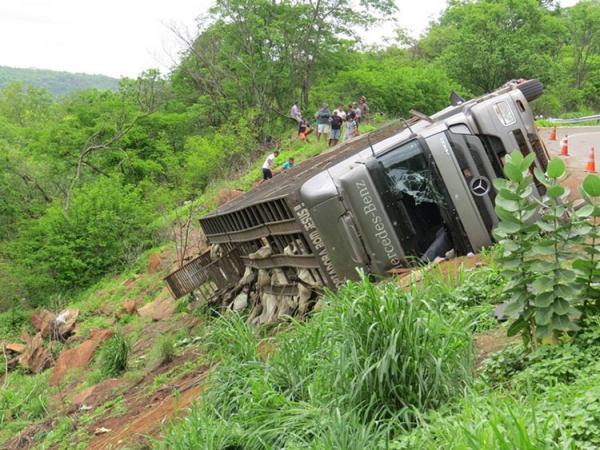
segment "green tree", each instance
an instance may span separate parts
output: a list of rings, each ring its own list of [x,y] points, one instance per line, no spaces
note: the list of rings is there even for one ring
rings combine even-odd
[[[329,69],[342,52],[359,39],[354,27],[371,25],[379,14],[389,14],[396,8],[392,0],[371,0],[354,3],[348,0],[288,1],[281,2],[238,0],[218,0],[196,38],[190,38],[175,30],[188,47],[186,55],[178,69],[175,80],[190,84],[197,92],[196,101],[210,103],[209,125],[217,126],[249,109],[258,110],[256,126],[262,128],[279,115],[285,116],[292,101],[301,100],[307,106],[314,78]]]
[[[440,62],[446,67],[450,75],[475,94],[489,92],[511,79],[520,78],[539,78],[546,82],[553,81],[559,62],[557,58],[563,44],[561,37],[565,35],[565,27],[560,18],[547,9],[537,0],[480,0],[476,2],[453,0],[438,22],[432,26],[427,35],[419,44],[428,57],[439,58]]]
[[[150,221],[151,213],[150,205],[142,201],[139,190],[127,185],[123,186],[119,179],[101,178],[75,191],[69,214],[65,214],[61,203],[54,202],[38,220],[27,223],[20,232],[16,240],[9,245],[9,253],[32,301],[37,304],[46,301],[50,295],[88,286],[105,273],[116,270],[129,261],[149,244],[151,237]]]

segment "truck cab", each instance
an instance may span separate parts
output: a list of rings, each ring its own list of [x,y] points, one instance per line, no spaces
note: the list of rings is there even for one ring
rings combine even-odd
[[[458,255],[476,251],[492,243],[492,230],[498,221],[493,207],[495,194],[492,179],[503,176],[503,156],[517,149],[524,153],[536,152],[536,166],[545,171],[547,154],[538,138],[532,113],[525,95],[531,92],[512,83],[493,93],[468,101],[460,101],[430,117],[419,114],[399,133],[375,144],[307,180],[300,189],[301,196],[319,231],[340,279],[357,277],[357,268],[371,274],[384,276],[392,269],[434,259],[453,249]]]

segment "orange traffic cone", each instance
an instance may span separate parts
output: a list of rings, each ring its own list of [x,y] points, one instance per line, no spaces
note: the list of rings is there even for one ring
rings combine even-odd
[[[568,135],[565,135],[562,140],[561,149],[561,156],[569,156],[568,149]]]
[[[585,171],[588,172],[596,173],[595,162],[595,150],[593,146],[592,146],[590,150],[588,160]]]
[[[549,140],[552,141],[557,141],[557,136],[556,127],[554,127],[550,134]]]

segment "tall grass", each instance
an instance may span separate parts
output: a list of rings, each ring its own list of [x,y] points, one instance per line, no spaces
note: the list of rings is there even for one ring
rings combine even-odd
[[[12,373],[4,386],[0,386],[0,447],[4,440],[13,437],[20,431],[32,422],[45,418],[51,409],[48,404],[49,402],[49,396],[53,393],[48,390],[48,379],[50,375],[49,371],[34,375],[30,375],[19,371],[16,371]]]
[[[211,328],[207,346],[223,362],[214,375],[207,394],[187,419],[171,427],[162,446],[166,448],[238,448],[251,449],[274,448],[386,448],[390,430],[413,425],[417,413],[443,405],[461,393],[471,378],[471,349],[470,324],[463,318],[447,318],[425,299],[405,293],[392,284],[375,286],[365,279],[357,283],[350,283],[337,294],[329,294],[325,308],[305,323],[299,323],[274,338],[275,354],[265,361],[259,356],[257,336],[238,316],[218,318]]]
[[[420,426],[415,428],[411,433],[401,436],[391,444],[391,448],[398,450],[420,449],[425,450],[484,450],[550,450],[588,448],[575,443],[565,428],[560,412],[555,406],[549,411],[547,405],[531,396],[530,400],[512,397],[509,393],[483,393],[471,392],[458,404],[449,409],[434,412],[420,417]]]
[[[460,314],[449,318],[443,316],[425,300],[416,296],[404,295],[393,283],[377,287],[365,280],[350,292],[344,291],[337,301],[343,305],[337,320],[341,330],[340,355],[333,360],[336,374],[336,383],[346,395],[350,405],[363,406],[367,414],[372,417],[383,415],[390,418],[401,411],[409,418],[415,408],[420,411],[440,406],[462,390],[471,378],[472,351],[469,324]]]
[[[114,377],[118,376],[126,370],[128,366],[128,358],[131,347],[130,343],[127,337],[120,332],[117,332],[114,336],[104,342],[100,348],[97,361],[100,371],[104,377]]]

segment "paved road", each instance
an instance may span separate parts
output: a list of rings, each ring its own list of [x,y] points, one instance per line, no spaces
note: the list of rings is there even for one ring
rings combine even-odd
[[[590,149],[594,145],[596,152],[596,168],[600,176],[600,126],[593,126],[589,127],[561,127],[557,128],[557,141],[550,141],[549,138],[552,128],[541,128],[539,132],[546,145],[551,157],[560,156],[561,140],[567,134],[569,143],[569,157],[563,157],[570,177],[564,182],[571,190],[574,197],[578,195],[578,187],[587,174],[585,170]]]

